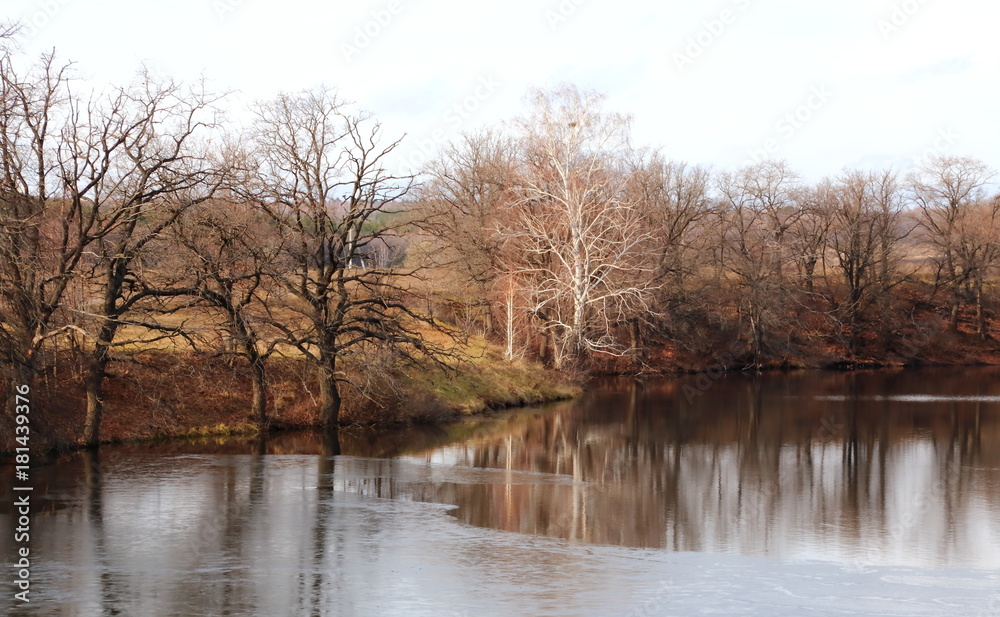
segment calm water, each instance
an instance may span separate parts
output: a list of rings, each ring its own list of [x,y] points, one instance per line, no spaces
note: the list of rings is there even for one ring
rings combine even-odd
[[[731,614],[1000,615],[1000,375],[996,368],[847,374],[831,373],[603,382],[579,401],[448,426],[386,434],[342,432],[338,444],[306,435],[287,435],[262,443],[235,442],[130,446],[77,455],[34,471],[31,615],[644,615]],[[0,504],[0,552],[10,564],[14,549],[10,498]],[[9,614],[14,587],[6,584],[0,614]],[[3,468],[0,486],[8,496],[12,470]]]

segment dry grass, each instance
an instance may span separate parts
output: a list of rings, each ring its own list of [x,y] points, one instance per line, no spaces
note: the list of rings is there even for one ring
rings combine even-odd
[[[244,360],[174,349],[147,349],[111,364],[106,389],[102,436],[105,441],[116,442],[180,436],[199,437],[250,435],[266,430],[316,426],[319,398],[315,371],[302,357],[276,357],[268,364],[271,424],[263,428],[250,415],[250,371]],[[439,422],[489,409],[567,398],[576,395],[581,388],[534,364],[506,364],[486,340],[476,339],[465,349],[467,360],[453,362],[453,369],[444,372],[430,364],[383,363],[376,367],[360,362],[361,357],[343,364],[348,379],[360,387],[342,385],[342,424],[363,426]],[[33,412],[39,431],[46,439],[35,447],[65,449],[77,446],[82,433],[85,405],[82,371],[79,366],[64,360],[56,370],[42,377]],[[0,419],[0,440],[13,444],[13,426],[7,417]]]

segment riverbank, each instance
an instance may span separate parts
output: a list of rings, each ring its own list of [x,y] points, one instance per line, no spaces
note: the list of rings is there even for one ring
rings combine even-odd
[[[103,444],[168,438],[249,435],[314,427],[318,422],[318,393],[312,369],[302,360],[275,357],[268,365],[269,419],[263,424],[250,415],[251,377],[249,367],[240,362],[194,352],[150,351],[113,365],[106,386],[105,409],[101,430]],[[344,385],[341,423],[348,426],[389,427],[411,424],[436,424],[487,411],[570,399],[582,393],[581,382],[532,362],[505,362],[493,347],[485,344],[476,354],[448,371],[413,364],[402,367],[345,366],[347,377],[359,387]],[[66,364],[58,364],[54,370],[41,376],[32,400],[33,451],[68,451],[81,447],[85,405],[82,372]],[[5,414],[0,421],[0,452],[14,450],[14,420]]]
[[[595,358],[591,368],[593,373],[613,375],[677,375],[713,371],[822,369],[831,370],[964,366],[1000,366],[1000,342],[988,326],[985,337],[977,331],[978,318],[970,307],[964,307],[958,314],[957,328],[951,328],[948,304],[934,305],[920,300],[931,292],[924,286],[917,286],[898,293],[897,305],[888,307],[885,313],[871,312],[853,340],[853,350],[849,330],[825,320],[820,306],[800,306],[798,312],[784,315],[781,320],[785,328],[768,332],[757,356],[750,351],[748,342],[741,339],[734,330],[701,323],[681,334],[674,332],[648,336],[649,341],[639,355],[633,356]],[[892,311],[896,312],[891,319],[886,315]],[[739,317],[731,314],[730,319],[735,321]]]
[[[250,415],[251,374],[242,360],[174,349],[141,352],[113,364],[106,384],[105,413],[101,429],[102,441],[109,443],[180,437],[250,435],[317,426],[318,394],[314,369],[301,359],[274,357],[269,363],[269,419],[263,424]],[[982,337],[975,331],[973,315],[963,315],[958,331],[951,331],[941,311],[929,306],[914,310],[911,320],[886,334],[860,336],[855,353],[847,353],[842,339],[803,328],[789,333],[781,345],[773,344],[768,354],[754,360],[743,341],[735,343],[720,330],[694,347],[675,340],[654,340],[636,354],[595,359],[586,367],[590,374],[647,376],[751,370],[829,369],[834,370],[936,366],[1000,365],[1000,348],[993,336]],[[582,378],[550,370],[535,361],[505,362],[498,346],[476,337],[466,358],[447,371],[421,365],[344,365],[349,379],[359,387],[344,386],[341,420],[346,426],[389,427],[416,424],[434,425],[491,410],[570,399],[582,393]],[[32,450],[65,451],[80,448],[85,406],[82,367],[64,360],[42,375],[32,398]],[[11,452],[15,446],[13,417],[4,414],[0,418],[0,451]]]

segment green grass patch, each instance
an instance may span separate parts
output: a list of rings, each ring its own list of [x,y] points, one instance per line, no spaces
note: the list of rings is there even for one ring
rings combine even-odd
[[[547,370],[537,363],[507,362],[497,357],[493,350],[484,346],[482,355],[473,358],[450,371],[416,369],[406,371],[405,377],[407,389],[427,392],[449,409],[464,415],[475,414],[488,410],[562,400],[578,396],[582,391],[582,387],[560,374]]]
[[[251,423],[232,424],[220,423],[213,426],[208,426],[192,427],[176,436],[191,438],[228,437],[236,436],[253,436],[260,433],[260,429],[259,425]]]

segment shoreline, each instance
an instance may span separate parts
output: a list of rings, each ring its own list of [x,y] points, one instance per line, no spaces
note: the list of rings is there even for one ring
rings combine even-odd
[[[270,419],[263,425],[249,415],[249,369],[238,362],[191,352],[151,351],[115,364],[107,383],[107,412],[103,420],[101,445],[190,438],[249,437],[304,430],[318,430],[316,397],[307,365],[289,358],[273,362],[269,369]],[[446,374],[420,365],[380,373],[372,391],[363,394],[346,387],[341,426],[386,431],[418,425],[441,426],[469,416],[572,399],[583,393],[587,379],[544,368],[540,363],[530,361],[506,363],[487,344],[486,353]],[[1000,351],[992,338],[984,341],[970,332],[938,332],[934,340],[917,347],[902,342],[902,352],[872,349],[862,357],[848,358],[839,353],[814,349],[811,357],[801,353],[752,364],[732,350],[716,348],[696,354],[665,343],[651,348],[643,363],[628,357],[597,359],[590,368],[590,377],[644,379],[668,378],[702,374],[773,373],[812,370],[841,372],[1000,365]],[[32,450],[38,453],[65,453],[85,448],[80,438],[85,404],[79,367],[58,365],[39,378],[33,419]],[[15,452],[14,418],[5,414],[0,421],[0,459],[8,459]],[[366,374],[355,366],[355,376]]]
[[[108,378],[100,445],[149,442],[168,439],[242,437],[306,430],[323,432],[318,420],[315,388],[304,363],[293,360],[275,361],[269,368],[269,418],[263,423],[250,415],[250,383],[248,366],[226,364],[225,360],[186,352],[151,352],[132,363],[117,362]],[[344,386],[344,406],[339,427],[391,430],[414,425],[443,425],[469,416],[572,399],[584,392],[580,382],[531,362],[508,364],[482,358],[448,375],[422,366],[379,376],[378,389],[363,393]],[[67,365],[40,376],[33,398],[31,452],[42,455],[66,453],[86,449],[81,438],[85,406],[82,377]],[[15,454],[15,419],[6,413],[0,417],[0,461]]]

